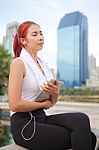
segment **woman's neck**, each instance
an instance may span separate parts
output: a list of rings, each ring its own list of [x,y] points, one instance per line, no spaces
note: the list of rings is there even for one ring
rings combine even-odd
[[[37,52],[34,51],[30,49],[26,49],[29,54],[30,54],[34,61],[35,60],[36,62],[37,58]]]

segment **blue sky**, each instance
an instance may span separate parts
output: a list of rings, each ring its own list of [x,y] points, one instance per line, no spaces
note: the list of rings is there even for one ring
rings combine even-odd
[[[48,63],[50,65],[54,67],[56,66],[56,60],[57,40],[57,29],[60,19],[67,13],[77,11],[77,10],[81,12],[88,17],[89,31],[89,38],[88,43],[89,49],[89,56],[92,52],[94,54],[97,60],[97,65],[99,65],[99,18],[99,0],[10,0],[4,1],[6,0],[0,0],[0,43],[2,42],[2,38],[6,33],[6,27],[7,23],[11,22],[16,21],[20,23],[27,20],[31,20],[37,22],[41,27],[42,28],[45,39],[45,42],[43,50],[41,56],[42,54],[43,59],[45,59]]]

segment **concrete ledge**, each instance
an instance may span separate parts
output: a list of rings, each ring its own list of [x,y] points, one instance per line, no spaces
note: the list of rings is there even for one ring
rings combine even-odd
[[[0,150],[29,150],[27,149],[15,144],[11,144],[0,148]]]

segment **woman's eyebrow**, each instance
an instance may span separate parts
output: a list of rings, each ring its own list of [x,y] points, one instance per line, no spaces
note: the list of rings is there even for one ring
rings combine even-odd
[[[32,31],[31,34],[36,33],[38,32],[36,31]]]
[[[36,33],[42,33],[41,29],[40,31],[32,31],[31,34]]]

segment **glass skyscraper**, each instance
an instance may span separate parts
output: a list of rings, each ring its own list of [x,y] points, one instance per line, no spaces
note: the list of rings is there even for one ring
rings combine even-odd
[[[60,20],[57,32],[57,79],[63,81],[64,83],[64,87],[72,87],[81,86],[81,85],[86,83],[86,79],[88,78],[88,26],[87,17],[83,14],[78,11],[70,13],[67,14]]]

